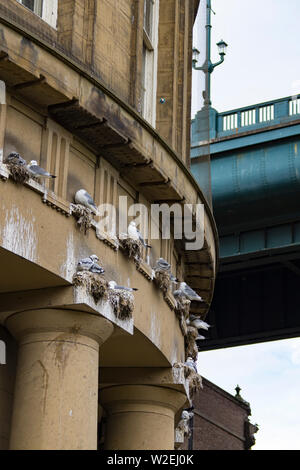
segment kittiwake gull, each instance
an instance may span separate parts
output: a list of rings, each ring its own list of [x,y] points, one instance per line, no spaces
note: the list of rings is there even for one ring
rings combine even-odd
[[[178,290],[174,291],[173,295],[175,296],[184,297],[191,301],[199,301],[203,302],[203,299],[191,288],[184,282],[181,282]]]
[[[157,261],[156,264],[155,269],[157,269],[161,271],[164,271],[169,272],[171,267],[169,263],[164,259],[160,257]]]
[[[94,254],[89,257],[85,258],[84,258],[79,261],[77,265],[77,270],[80,271],[88,271],[92,272],[96,274],[102,274],[106,271],[98,264],[99,259],[97,255]]]
[[[9,164],[9,163],[17,165],[21,165],[22,166],[26,165],[26,161],[21,157],[19,153],[15,152],[12,152],[6,157],[5,162],[5,163]]]
[[[139,240],[145,247],[150,248],[152,247],[146,243],[143,238],[139,230],[137,229],[136,224],[134,221],[131,221],[128,227],[128,236],[134,240]]]
[[[33,160],[27,166],[27,168],[32,175],[38,178],[48,179],[52,179],[56,178],[56,176],[51,174],[44,169],[39,166],[38,167],[37,161]]]
[[[98,210],[96,205],[93,199],[89,193],[85,190],[81,189],[76,192],[75,196],[75,200],[76,204],[80,204],[86,207],[92,211],[95,215],[98,215]]]
[[[193,326],[198,329],[202,329],[207,330],[211,327],[210,325],[199,318],[198,316],[192,314],[189,316],[188,323],[189,325]]]
[[[197,369],[195,361],[190,357],[188,357],[185,363],[185,365],[191,368],[192,369],[197,373]]]
[[[115,281],[110,281],[108,284],[110,289],[115,290],[123,290],[129,291],[131,292],[139,290],[136,288],[127,287],[118,285],[117,284]]]

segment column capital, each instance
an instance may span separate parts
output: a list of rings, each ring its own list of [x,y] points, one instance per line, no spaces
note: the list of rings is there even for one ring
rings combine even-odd
[[[46,333],[52,336],[59,332],[68,334],[73,336],[78,335],[88,337],[95,341],[100,345],[112,334],[114,327],[110,321],[99,315],[73,310],[65,309],[36,309],[17,312],[10,315],[5,322],[6,327],[18,341],[22,340],[29,335],[40,335],[44,336]]]
[[[133,384],[127,385],[116,385],[105,387],[101,389],[101,398],[100,400],[103,407],[111,413],[119,412],[123,409],[134,411],[142,411],[145,405],[152,407],[153,411],[157,407],[162,407],[170,411],[166,411],[166,415],[174,417],[178,410],[182,408],[186,402],[186,395],[180,391],[167,387],[162,386],[146,385]]]

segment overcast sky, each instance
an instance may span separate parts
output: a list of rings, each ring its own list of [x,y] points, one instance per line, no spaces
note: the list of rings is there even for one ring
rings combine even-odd
[[[212,106],[220,112],[300,93],[300,0],[212,0],[212,7],[216,14],[212,16],[212,59],[215,63],[218,59],[216,43],[223,38],[229,45],[225,62],[216,68],[212,76]],[[256,437],[257,442],[253,449],[278,450],[300,450],[300,338],[242,347],[199,353],[198,370],[205,377],[230,393],[235,394],[234,389],[238,383],[242,388],[241,396],[252,404],[252,422],[261,425]],[[201,0],[202,4],[196,23],[194,34],[194,44],[203,53],[199,65],[204,61],[205,45],[203,41],[205,0]],[[203,80],[202,72],[193,72],[193,99],[192,116],[201,108]]]

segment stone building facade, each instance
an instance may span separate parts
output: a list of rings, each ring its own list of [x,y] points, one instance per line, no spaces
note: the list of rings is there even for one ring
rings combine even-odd
[[[191,405],[190,387],[182,366],[186,359],[186,337],[175,312],[176,304],[171,288],[166,293],[154,282],[153,269],[158,258],[163,257],[171,266],[172,273],[189,284],[203,299],[202,303],[192,302],[191,311],[204,318],[212,300],[218,252],[217,234],[212,214],[199,187],[189,172],[192,29],[199,2],[194,0],[0,0],[0,326],[0,341],[5,353],[0,366],[0,449],[174,449],[174,433],[183,409]],[[151,204],[204,205],[204,245],[196,250],[188,250],[185,239],[146,238],[151,249],[142,247],[138,260],[128,256],[115,235],[99,230],[97,215],[81,231],[74,213],[74,194],[83,187],[92,197],[96,205],[110,203],[121,213],[120,196],[125,197],[129,206],[137,202],[150,210]],[[95,297],[95,285],[74,283],[78,261],[96,253],[105,271],[104,280],[136,288],[133,314],[125,320],[117,315],[109,300]],[[16,182],[7,158],[16,152],[28,163],[33,161],[56,177],[45,182],[32,177]],[[192,208],[190,218],[194,220],[196,216]],[[148,215],[149,226],[155,223]]]

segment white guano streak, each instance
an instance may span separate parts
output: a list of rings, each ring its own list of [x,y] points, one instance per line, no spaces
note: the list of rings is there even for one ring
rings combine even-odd
[[[12,209],[6,212],[5,224],[2,230],[2,246],[6,249],[11,251],[16,254],[33,262],[37,262],[37,236],[35,230],[35,218],[32,214],[31,210],[28,210],[26,217],[19,213],[19,208],[13,205]]]

